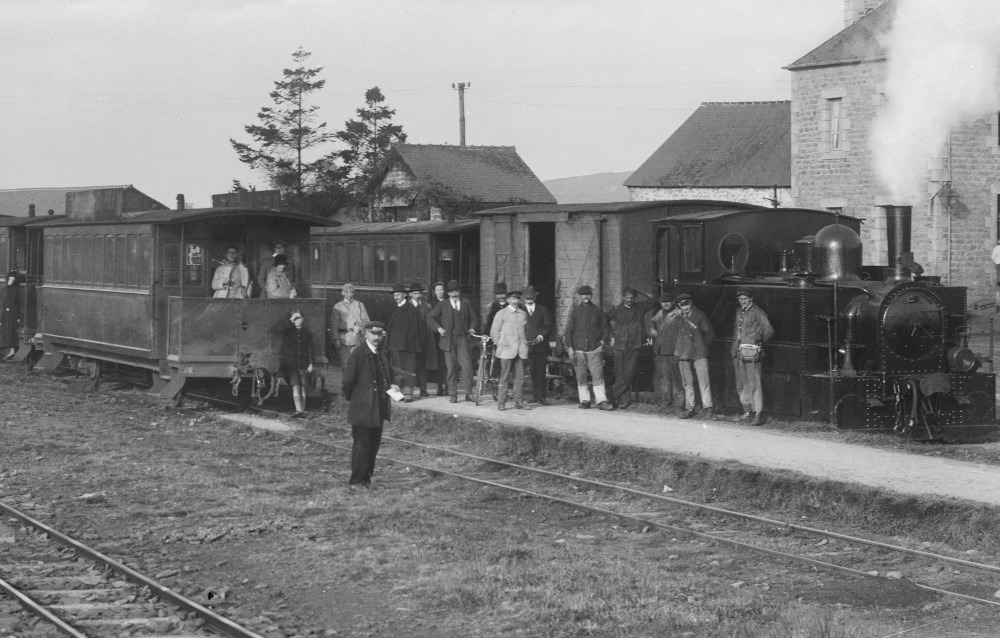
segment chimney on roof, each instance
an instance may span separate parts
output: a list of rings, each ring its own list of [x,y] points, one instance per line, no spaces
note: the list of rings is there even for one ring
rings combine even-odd
[[[28,217],[32,218],[35,217],[36,213],[36,208],[35,204],[29,204],[28,211]]]
[[[845,28],[853,24],[865,16],[869,12],[883,4],[886,0],[845,0],[845,7],[844,26]]]
[[[177,211],[181,211],[185,210],[185,197],[183,194],[179,194],[176,196],[177,206]]]
[[[53,216],[54,215],[54,211],[53,209],[49,209],[47,212],[47,213],[49,216]]]
[[[460,130],[460,147],[466,147],[466,126],[464,100],[464,95],[465,89],[471,87],[471,82],[463,82],[461,83],[453,84],[452,87],[458,90],[459,100]]]

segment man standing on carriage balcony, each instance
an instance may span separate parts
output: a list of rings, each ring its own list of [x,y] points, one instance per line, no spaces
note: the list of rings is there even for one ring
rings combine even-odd
[[[607,314],[611,329],[615,378],[615,382],[611,389],[611,404],[626,410],[631,402],[631,386],[635,376],[639,350],[646,341],[643,312],[636,304],[637,291],[629,286],[623,292],[623,300],[621,304],[609,310]]]
[[[413,402],[413,392],[416,382],[417,358],[423,356],[426,326],[421,317],[420,312],[409,300],[409,291],[405,285],[397,284],[392,291],[396,306],[393,309],[387,327],[387,341],[394,382],[403,389],[404,402]]]
[[[743,419],[759,427],[763,422],[762,410],[763,402],[761,379],[762,346],[774,336],[774,330],[765,312],[753,302],[752,290],[741,288],[736,291],[740,309],[736,312],[731,353],[734,363],[736,386],[744,411]],[[743,346],[757,346],[748,348]]]
[[[591,405],[588,379],[593,388],[594,398],[599,409],[606,410],[614,409],[607,399],[603,375],[603,345],[606,326],[604,312],[591,302],[593,293],[591,286],[582,286],[577,289],[578,303],[572,307],[563,336],[563,341],[569,355],[573,361],[578,388],[581,409],[589,409]]]
[[[547,392],[546,375],[547,362],[550,349],[549,343],[553,335],[554,327],[551,314],[548,309],[535,303],[537,294],[533,286],[528,286],[523,295],[527,317],[525,332],[529,350],[528,358],[532,382],[532,396],[533,402],[543,405],[551,405],[546,396]]]
[[[230,245],[226,247],[225,261],[215,269],[212,282],[213,298],[245,298],[251,282],[248,268],[240,262],[238,246]]]
[[[450,403],[458,403],[459,374],[461,371],[461,382],[465,389],[465,401],[475,401],[471,394],[472,382],[472,364],[469,347],[469,338],[476,334],[475,330],[478,320],[472,303],[461,297],[461,289],[457,280],[450,280],[446,287],[448,299],[435,305],[427,317],[427,325],[439,334],[438,347],[444,352],[447,371],[446,385],[450,393]]]

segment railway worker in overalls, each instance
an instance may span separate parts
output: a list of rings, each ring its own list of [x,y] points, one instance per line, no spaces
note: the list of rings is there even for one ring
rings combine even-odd
[[[563,341],[569,355],[573,360],[579,395],[579,408],[588,410],[591,406],[591,395],[588,385],[588,379],[593,388],[594,399],[599,409],[611,411],[615,408],[607,400],[603,374],[603,345],[606,326],[604,312],[592,303],[593,288],[585,285],[577,289],[578,303],[572,307],[563,336]]]
[[[423,356],[426,327],[418,309],[409,300],[409,291],[405,285],[398,284],[394,286],[393,295],[396,305],[393,309],[386,330],[390,360],[395,384],[402,388],[405,402],[413,402],[413,392],[416,382],[417,358]]]
[[[761,379],[761,362],[764,344],[774,336],[774,330],[765,312],[758,306],[753,303],[752,291],[746,288],[739,288],[736,295],[740,306],[735,318],[732,348],[731,352],[734,362],[736,386],[744,412],[743,419],[759,427],[763,422],[762,410],[763,402]]]
[[[693,298],[688,293],[682,293],[675,298],[680,312],[675,321],[677,326],[677,340],[675,349],[685,390],[685,410],[680,418],[689,419],[695,415],[695,383],[697,378],[703,408],[702,415],[711,419],[714,409],[709,372],[708,358],[710,345],[714,338],[714,330],[706,314],[693,305]]]
[[[508,291],[507,296],[507,303],[505,308],[496,314],[491,328],[490,337],[496,345],[495,356],[502,362],[498,388],[498,410],[502,411],[506,409],[506,401],[511,371],[513,367],[514,375],[513,397],[516,409],[531,409],[523,402],[524,362],[528,356],[528,346],[526,335],[527,314],[520,307],[521,291]]]
[[[629,287],[624,289],[622,303],[610,309],[607,314],[611,332],[615,377],[615,381],[610,391],[612,405],[626,410],[631,404],[631,386],[635,376],[639,350],[646,341],[643,312],[636,304],[637,292],[634,288]]]
[[[551,314],[548,309],[535,303],[537,296],[537,292],[533,286],[528,286],[523,295],[527,317],[525,333],[529,351],[528,356],[530,372],[532,380],[532,396],[533,402],[543,405],[551,405],[546,397],[547,391],[546,371],[550,349],[549,343],[554,333],[554,324]]]
[[[422,396],[428,396],[427,386],[429,374],[437,371],[437,362],[438,348],[434,347],[436,332],[427,324],[427,318],[432,308],[428,302],[423,300],[424,287],[419,283],[412,283],[409,292],[410,301],[418,311],[420,315],[420,324],[425,332],[424,339],[425,348],[422,356],[417,356],[416,375],[416,386]]]
[[[304,317],[298,310],[292,312],[290,316],[291,328],[286,332],[284,346],[282,352],[282,366],[289,384],[291,386],[295,411],[292,415],[295,418],[304,418],[306,414],[306,385],[309,376],[313,371],[314,354],[312,336],[309,330],[304,328]]]
[[[653,340],[654,366],[654,383],[656,392],[660,397],[663,407],[684,407],[684,387],[675,353],[678,327],[675,321],[681,313],[674,302],[675,298],[671,292],[664,292],[659,297],[660,307],[647,314],[647,333]]]
[[[470,357],[469,338],[475,335],[478,319],[472,303],[462,298],[459,283],[455,280],[450,280],[446,287],[448,299],[435,305],[427,319],[427,325],[437,332],[439,336],[438,346],[444,353],[447,371],[446,385],[450,395],[450,403],[458,403],[459,377],[461,373],[461,382],[465,390],[465,401],[475,401],[471,394],[472,382],[472,361]]]
[[[361,301],[353,299],[357,287],[352,283],[345,283],[341,291],[343,299],[334,305],[331,317],[331,326],[329,330],[331,336],[331,340],[335,345],[342,370],[346,365],[350,353],[363,341],[364,327],[370,320],[366,307]]]
[[[284,254],[278,254],[274,259],[273,266],[268,273],[266,281],[266,298],[275,299],[293,299],[297,297],[297,293],[288,277],[287,270],[289,266],[287,258]]]
[[[280,254],[287,258],[286,252],[287,244],[283,239],[276,239],[272,243],[273,254],[261,260],[257,275],[257,283],[261,292],[260,296],[266,299],[269,295],[267,291],[268,279],[269,274],[276,264],[275,261]],[[286,261],[287,267],[285,273],[290,283],[294,286],[295,278],[294,267],[290,261]]]
[[[369,488],[374,470],[377,453],[379,449],[384,425],[390,420],[391,402],[387,393],[390,388],[398,392],[400,387],[391,383],[390,369],[383,352],[379,346],[385,335],[385,326],[380,322],[368,322],[364,328],[364,345],[355,349],[348,358],[342,378],[342,391],[349,404],[347,418],[352,430],[351,474],[348,485]]]
[[[245,298],[251,282],[249,272],[246,266],[240,263],[239,251],[237,246],[230,245],[226,247],[225,261],[215,269],[212,282],[213,298]]]

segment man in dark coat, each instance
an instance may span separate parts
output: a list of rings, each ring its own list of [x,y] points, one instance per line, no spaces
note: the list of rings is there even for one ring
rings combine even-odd
[[[286,330],[284,344],[282,352],[282,362],[281,367],[292,390],[295,411],[292,416],[296,418],[306,418],[306,386],[309,380],[309,376],[313,371],[313,363],[315,356],[311,332],[304,328],[304,318],[300,311],[294,310],[290,315],[290,328]]]
[[[5,285],[0,296],[0,356],[5,360],[9,360],[16,354],[18,346],[18,331],[21,321],[21,297],[20,274],[17,270],[13,270],[8,273],[5,279]]]
[[[489,336],[493,321],[497,313],[507,306],[507,284],[502,282],[494,285],[493,291],[495,299],[488,309],[486,319],[482,326],[481,334]]]
[[[603,375],[603,347],[606,328],[605,316],[602,310],[592,303],[593,289],[587,285],[577,288],[578,302],[571,309],[563,337],[568,354],[573,361],[577,382],[581,409],[589,409],[591,405],[589,384],[593,386],[593,394],[598,407],[603,410],[614,410],[613,406],[607,399]]]
[[[675,298],[672,293],[665,292],[659,297],[660,307],[651,311],[647,316],[647,325],[648,335],[653,339],[654,367],[654,377],[656,392],[662,402],[663,407],[684,407],[684,388],[675,354],[678,328],[675,320],[681,313],[674,303]]]
[[[546,369],[550,348],[549,343],[553,336],[554,324],[551,314],[548,309],[536,303],[537,293],[533,286],[528,286],[523,295],[525,306],[525,311],[528,315],[525,331],[529,349],[528,359],[530,373],[532,381],[532,401],[544,405],[551,405],[546,397],[547,391]]]
[[[711,343],[714,339],[714,330],[706,314],[693,305],[693,300],[690,294],[682,293],[675,298],[681,314],[675,319],[677,334],[675,351],[678,361],[685,390],[685,410],[681,417],[687,419],[695,416],[695,383],[698,383],[703,410],[702,414],[707,418],[712,418],[714,408],[710,380],[708,359]]]
[[[343,375],[342,392],[349,403],[347,419],[352,428],[353,441],[349,485],[369,488],[374,469],[377,453],[380,446],[384,424],[390,420],[391,404],[387,391],[391,388],[398,393],[399,387],[390,383],[389,365],[379,346],[385,334],[384,324],[380,322],[369,322],[365,327],[365,342],[353,350],[347,361]]]
[[[469,347],[469,337],[475,335],[475,328],[478,320],[472,303],[461,297],[461,289],[457,281],[451,280],[446,287],[448,299],[434,306],[427,318],[427,324],[439,334],[439,348],[444,352],[447,371],[447,386],[452,404],[458,402],[459,371],[465,390],[465,398],[468,402],[474,400],[471,394],[472,372],[472,364]]]
[[[426,331],[426,324],[422,319],[419,310],[410,302],[408,288],[404,285],[398,284],[394,287],[393,294],[396,305],[393,310],[386,328],[387,342],[394,382],[402,388],[405,402],[413,402],[413,389],[416,385],[417,359],[423,356]]]
[[[761,358],[763,345],[774,336],[774,330],[765,312],[758,306],[753,303],[752,291],[748,288],[739,288],[737,292],[737,299],[740,305],[735,317],[731,355],[733,359],[737,391],[744,409],[744,419],[756,426],[763,424],[763,398],[761,382]],[[745,356],[741,351],[741,345],[757,346],[755,356]]]
[[[636,371],[639,350],[646,341],[643,312],[636,304],[637,291],[630,287],[624,290],[622,303],[610,309],[607,316],[611,330],[614,362],[615,382],[610,390],[612,404],[624,409],[628,408],[631,402],[631,387]]]
[[[430,304],[423,299],[424,287],[419,283],[413,283],[409,290],[410,301],[419,312],[422,326],[425,332],[423,344],[424,348],[423,356],[417,355],[416,374],[416,385],[419,390],[419,394],[425,397],[428,396],[427,385],[429,376],[437,370],[438,356],[439,349],[436,347],[435,332],[427,323],[427,318],[432,308]]]

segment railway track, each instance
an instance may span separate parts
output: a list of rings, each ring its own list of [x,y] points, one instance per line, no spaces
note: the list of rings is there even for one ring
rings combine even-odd
[[[141,635],[147,638],[195,638],[224,635],[236,638],[262,638],[256,634],[112,558],[54,529],[11,505],[0,502],[0,618],[11,618],[15,621],[0,625],[0,636],[69,636],[76,638],[127,635]]]
[[[899,589],[914,588],[931,594],[956,598],[1000,609],[1000,599],[992,595],[1000,589],[1000,566],[975,561],[958,551],[947,553],[931,551],[929,547],[899,544],[723,508],[650,491],[471,454],[454,449],[385,435],[379,461],[504,491],[618,519],[630,527],[685,537],[804,566],[851,578],[879,580],[883,586]],[[350,450],[350,440],[329,441],[295,432],[279,432],[275,435],[347,454]],[[288,416],[271,410],[252,408],[259,415],[274,417]],[[220,402],[217,398],[190,395],[198,399]]]

